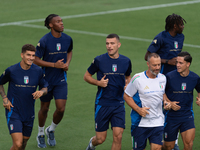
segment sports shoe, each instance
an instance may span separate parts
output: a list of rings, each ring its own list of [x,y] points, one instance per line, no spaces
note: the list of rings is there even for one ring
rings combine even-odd
[[[36,137],[37,143],[39,144],[37,144],[39,148],[46,148],[45,139],[45,135],[40,135]]]
[[[90,149],[90,144],[92,141],[93,137],[92,137],[89,142],[88,146],[87,146],[86,150],[95,150],[95,146],[93,149],[91,147]]]
[[[179,147],[176,143],[173,150],[179,150]]]
[[[56,145],[56,141],[54,135],[54,131],[49,131],[50,126],[48,126],[45,130],[45,132],[47,136],[47,142],[49,146],[55,146]]]

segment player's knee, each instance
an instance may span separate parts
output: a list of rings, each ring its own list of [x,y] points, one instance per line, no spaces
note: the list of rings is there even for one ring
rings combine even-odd
[[[63,108],[57,108],[57,113],[61,115],[63,115],[65,110],[65,107],[61,107]]]
[[[41,107],[40,111],[42,114],[46,114],[48,112],[49,108],[48,106],[45,106]]]
[[[106,138],[102,137],[100,138],[98,138],[97,141],[98,145],[103,143],[104,142]]]
[[[172,150],[174,147],[171,145],[164,145],[162,148],[162,150]]]
[[[14,149],[19,150],[21,150],[22,146],[22,141],[17,141],[16,143],[15,141],[13,145]]]
[[[162,148],[162,146],[160,145],[156,145],[158,146],[154,147],[154,150],[161,150]],[[171,149],[170,148],[170,150],[171,150]]]
[[[192,146],[193,148],[193,141],[186,141],[185,144],[186,146],[191,148]]]
[[[121,143],[122,138],[122,134],[119,134],[113,137],[114,142],[119,143]]]

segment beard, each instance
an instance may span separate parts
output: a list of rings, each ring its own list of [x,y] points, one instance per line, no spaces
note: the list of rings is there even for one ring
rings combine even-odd
[[[159,68],[157,71],[158,72],[154,72],[157,70],[152,70],[150,67],[150,71],[153,75],[157,76],[159,74],[160,70]]]

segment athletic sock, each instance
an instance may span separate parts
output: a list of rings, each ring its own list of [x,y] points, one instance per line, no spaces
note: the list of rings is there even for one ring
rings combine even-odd
[[[38,126],[38,136],[42,135],[46,135],[44,133],[44,130],[45,126],[42,127]]]
[[[94,149],[96,147],[92,145],[92,141],[90,144],[90,148]]]
[[[56,124],[52,121],[51,125],[50,126],[49,131],[54,131],[58,124]]]

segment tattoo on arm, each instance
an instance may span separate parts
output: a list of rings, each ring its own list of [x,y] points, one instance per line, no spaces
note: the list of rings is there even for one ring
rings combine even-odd
[[[47,88],[41,88],[43,89],[39,90],[43,92],[43,95],[46,95],[47,93]]]
[[[3,99],[7,98],[6,94],[5,93],[3,85],[0,85],[0,95],[2,96],[2,100]],[[8,98],[7,100],[8,103]]]
[[[6,96],[6,101],[3,100],[3,104],[8,104],[8,98]],[[4,97],[4,99],[5,99],[5,98]]]

